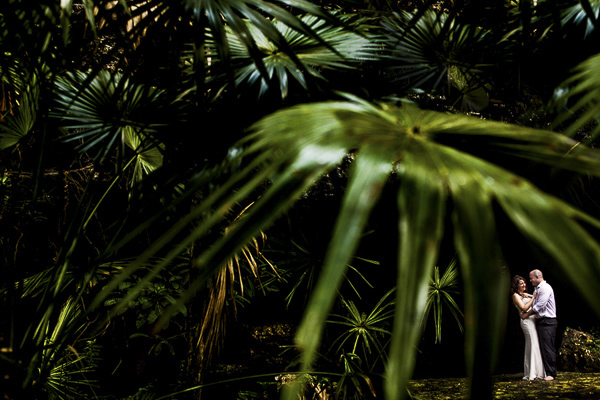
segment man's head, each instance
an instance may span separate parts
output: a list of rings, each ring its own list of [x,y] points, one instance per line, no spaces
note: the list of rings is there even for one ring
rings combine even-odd
[[[529,275],[530,280],[531,284],[535,287],[539,285],[544,279],[541,271],[536,269],[537,270],[532,270]]]

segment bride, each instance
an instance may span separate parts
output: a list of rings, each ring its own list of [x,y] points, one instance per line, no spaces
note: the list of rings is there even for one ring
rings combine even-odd
[[[521,327],[525,336],[524,373],[523,380],[533,380],[538,378],[543,379],[545,375],[534,317],[532,316],[520,320]],[[526,293],[527,285],[523,277],[517,275],[512,278],[511,287],[511,295],[513,303],[517,307],[519,314],[528,310],[532,305],[537,292],[533,295]]]

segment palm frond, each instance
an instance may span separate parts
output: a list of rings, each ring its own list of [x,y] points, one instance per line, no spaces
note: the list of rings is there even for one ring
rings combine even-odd
[[[195,22],[201,25],[199,36],[195,38],[196,47],[199,55],[203,52],[207,31],[210,35],[213,47],[220,59],[226,75],[233,78],[231,59],[234,55],[232,49],[235,45],[230,42],[235,40],[244,48],[247,55],[253,60],[253,64],[259,74],[266,82],[270,83],[273,77],[269,73],[264,62],[264,52],[257,44],[254,35],[249,28],[249,24],[255,30],[260,30],[267,40],[271,42],[305,74],[304,66],[298,59],[288,43],[281,33],[272,23],[273,19],[307,36],[312,38],[326,47],[330,46],[321,39],[314,29],[297,16],[298,11],[323,18],[333,25],[340,25],[339,21],[330,14],[314,4],[303,0],[286,1],[281,3],[258,0],[213,1],[209,0],[184,0],[185,9],[193,15]],[[202,69],[204,61],[202,57],[196,65]]]
[[[574,24],[575,25],[584,25],[585,27],[583,38],[587,38],[595,29],[597,29],[600,23],[600,3],[596,0],[580,0],[562,11],[562,16],[561,23],[564,25]]]
[[[104,158],[113,149],[122,149],[126,137],[130,144],[133,133],[146,140],[156,140],[156,130],[165,123],[159,118],[168,114],[168,101],[163,93],[157,89],[136,84],[121,74],[103,71],[98,74],[89,76],[84,73],[70,74],[58,80],[56,87],[58,105],[51,114],[62,122],[65,128],[73,130],[63,138],[67,142],[78,141],[77,148],[83,152],[99,148],[97,157]]]
[[[454,87],[465,96],[466,106],[470,102],[472,107],[482,109],[487,103],[475,100],[474,91],[487,88],[488,82],[484,71],[491,66],[491,61],[485,62],[485,47],[490,44],[491,36],[489,32],[481,28],[459,23],[457,19],[450,14],[429,10],[422,13],[412,13],[404,11],[384,19],[382,25],[391,47],[390,59],[398,81],[402,81],[407,89],[435,90],[440,88],[449,92],[450,87]]]
[[[579,133],[586,137],[585,142],[589,143],[595,139],[600,132],[600,126],[598,122],[600,119],[600,102],[598,101],[600,93],[600,80],[597,73],[600,69],[600,54],[596,54],[579,64],[575,69],[573,74],[555,91],[555,95],[550,105],[558,110],[559,114],[554,122],[555,126],[566,125],[565,134],[572,137]]]
[[[136,131],[130,126],[123,127],[123,142],[134,151],[137,155],[134,168],[134,176],[139,180],[141,180],[143,176],[148,174],[162,166],[163,158],[164,144],[157,142],[156,138],[145,136],[149,133],[142,131]]]
[[[396,289],[392,289],[382,296],[369,313],[361,312],[354,302],[346,300],[342,298],[342,305],[347,314],[332,314],[327,323],[342,326],[345,330],[335,339],[331,345],[332,350],[335,347],[336,354],[354,354],[361,358],[366,367],[371,371],[375,364],[379,361],[379,357],[385,358],[385,348],[388,341],[382,339],[391,337],[391,332],[387,327],[394,314],[393,308],[394,304],[394,300],[388,300]],[[353,343],[351,348],[345,348],[345,344],[349,341]]]
[[[309,34],[278,20],[269,21],[282,38],[275,40],[271,38],[261,26],[257,26],[252,20],[244,20],[247,29],[262,57],[260,65],[255,62],[244,38],[235,33],[231,26],[226,28],[232,59],[236,69],[236,85],[247,84],[251,86],[259,86],[259,96],[267,92],[273,81],[279,82],[278,88],[282,98],[287,98],[291,81],[295,79],[305,90],[309,80],[314,78],[325,79],[321,73],[322,70],[351,68],[358,63],[376,59],[378,47],[375,39],[338,25],[333,25],[326,20],[312,15],[304,15],[297,18],[315,34]],[[210,35],[208,43],[212,48],[206,53],[212,62],[219,63],[219,53],[216,45],[218,41]],[[355,26],[364,28],[364,21],[360,20],[349,26]],[[341,21],[349,21],[351,16],[345,16]],[[266,71],[267,77],[260,71],[263,66]],[[314,35],[318,35],[318,40]]]
[[[248,274],[254,276],[260,283],[261,275],[258,263],[264,263],[278,276],[276,269],[263,254],[263,247],[268,237],[261,231],[257,238],[253,239],[248,245],[242,247],[238,253],[228,261],[226,266],[219,271],[209,287],[208,303],[204,317],[197,340],[198,344],[203,343],[200,347],[206,352],[205,359],[210,360],[214,353],[219,349],[225,333],[225,325],[228,314],[224,313],[228,296],[231,301],[230,306],[233,310],[233,314],[237,313],[236,296],[244,297],[244,280]],[[225,230],[226,235],[253,205],[251,204],[242,209],[229,226]],[[239,293],[235,291],[236,283],[239,288]]]
[[[429,287],[427,301],[427,305],[423,317],[423,329],[425,329],[429,314],[433,309],[434,313],[434,328],[436,333],[435,342],[441,341],[441,336],[442,316],[443,308],[447,307],[453,315],[462,333],[463,330],[462,320],[463,314],[452,295],[457,293],[456,289],[459,279],[458,269],[456,267],[456,260],[454,259],[445,270],[443,275],[440,278],[439,267],[435,266],[433,276],[429,280]]]
[[[268,285],[276,280],[279,282],[283,281],[289,283],[291,286],[285,298],[287,309],[291,306],[293,302],[299,301],[305,304],[314,287],[323,263],[327,249],[327,239],[329,235],[329,228],[316,230],[304,231],[300,224],[292,223],[291,219],[288,219],[287,231],[292,239],[283,241],[272,235],[270,236],[270,247],[266,250],[269,257],[278,266],[278,274],[267,281]],[[352,264],[348,265],[348,272],[345,276],[345,283],[357,297],[361,298],[360,284],[365,284],[371,288],[372,285],[362,272],[364,263],[375,265],[381,265],[378,261],[355,256]]]
[[[91,389],[96,384],[86,376],[95,369],[94,343],[89,343],[84,355],[80,356],[72,345],[64,341],[69,337],[68,332],[72,330],[80,333],[86,329],[88,324],[83,316],[84,312],[81,302],[73,298],[69,298],[60,307],[59,312],[38,328],[37,334],[40,345],[39,353],[34,356],[29,367],[27,380],[38,380],[49,396],[59,399],[67,399],[80,393],[85,389]]]
[[[23,88],[22,86],[18,100],[15,100],[19,106],[4,116],[4,121],[0,123],[0,151],[17,144],[31,132],[36,121],[38,104],[40,94],[39,81],[33,76]]]

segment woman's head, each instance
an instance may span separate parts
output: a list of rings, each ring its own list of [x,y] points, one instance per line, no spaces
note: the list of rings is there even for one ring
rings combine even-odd
[[[510,292],[511,290],[511,295],[515,293],[519,293],[520,291],[519,289],[523,283],[525,285],[523,289],[526,289],[526,282],[525,280],[522,276],[516,275],[512,278]]]

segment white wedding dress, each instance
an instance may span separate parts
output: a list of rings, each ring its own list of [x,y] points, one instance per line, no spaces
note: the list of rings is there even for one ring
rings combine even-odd
[[[524,372],[524,376],[523,379],[533,380],[540,377],[542,379],[546,377],[541,354],[535,320],[533,316],[531,316],[525,319],[520,318],[521,327],[525,336]]]

